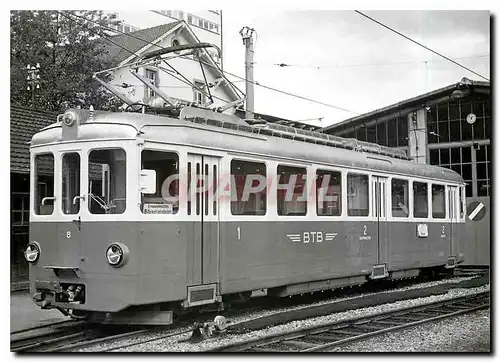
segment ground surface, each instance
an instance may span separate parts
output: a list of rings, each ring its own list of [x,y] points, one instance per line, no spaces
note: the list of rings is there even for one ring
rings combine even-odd
[[[401,331],[363,341],[344,347],[340,346],[332,351],[341,352],[471,352],[490,352],[490,315],[489,309],[472,314],[456,317],[452,319],[415,327],[410,330]],[[11,292],[10,332],[22,329],[69,319],[56,310],[42,310],[33,303],[28,292]],[[179,351],[179,342],[163,341],[159,343],[149,343],[135,348],[123,349],[119,351]],[[463,281],[460,286],[470,288],[489,281],[480,278],[475,280]],[[404,294],[408,297],[413,293],[405,289]],[[269,321],[265,316],[258,322]],[[430,294],[434,294],[438,290],[433,290]]]
[[[332,352],[490,352],[490,310],[482,310],[477,312],[415,327],[411,329],[399,331],[362,341],[357,342],[344,347],[340,346],[332,350]]]
[[[281,324],[295,320],[308,318],[362,308],[400,301],[413,299],[435,295],[441,295],[446,293],[451,290],[461,288],[472,288],[484,285],[489,283],[489,275],[486,274],[478,278],[458,282],[444,280],[438,284],[423,288],[414,289],[410,286],[401,290],[390,290],[385,292],[366,295],[348,299],[334,303],[330,303],[316,306],[312,305],[299,311],[292,310],[281,313],[274,313],[270,315],[240,324],[236,329],[240,329],[245,331],[261,329],[271,325]]]
[[[29,292],[24,291],[22,292],[11,292],[10,317],[10,331],[12,332],[18,330],[54,322],[69,319],[56,310],[42,310],[37,306],[34,303],[30,297]]]

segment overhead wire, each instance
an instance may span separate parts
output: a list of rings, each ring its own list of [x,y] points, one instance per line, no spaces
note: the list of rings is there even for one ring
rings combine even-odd
[[[330,64],[322,65],[302,64],[278,63],[253,62],[254,65],[261,65],[285,67],[311,68],[321,69],[324,68],[340,68],[361,67],[384,66],[400,65],[405,64],[409,64],[424,63],[442,61],[437,59],[428,59],[430,60],[414,61],[386,62],[387,63],[369,63],[347,64]],[[455,58],[458,59],[472,59],[490,57],[489,53],[484,55],[481,55],[465,57]]]
[[[488,81],[490,81],[489,79],[469,68],[442,54],[430,48],[392,28],[357,10],[355,12],[368,19],[389,30],[420,46],[433,53],[445,59],[466,70]]]
[[[128,83],[125,82],[120,84],[116,83],[109,83],[109,84],[114,86],[123,88],[136,87],[143,86],[143,84],[140,84]],[[155,87],[160,88],[193,88],[189,86],[188,85],[184,86],[180,85],[178,86],[174,86],[158,85]]]
[[[354,114],[359,115],[359,113],[342,107],[340,107],[323,102],[281,90],[273,87],[267,86],[255,81],[250,81],[245,79],[245,78],[229,72],[227,71],[222,71],[215,62],[215,67],[211,64],[204,62],[201,63],[217,69],[223,74],[227,74],[237,78],[251,83],[263,88],[304,100],[339,110],[350,113]],[[124,35],[134,38],[143,42],[147,44],[153,45],[162,49],[166,49],[166,48],[135,36],[131,34],[105,26],[95,21],[73,13],[72,12],[71,16],[75,16],[86,21],[94,23],[107,30],[114,32],[118,32]],[[243,94],[244,94],[241,90],[232,84],[232,82],[229,82],[232,87],[237,89]],[[182,56],[179,56],[180,58],[198,62],[197,60],[186,58]],[[131,51],[127,49],[131,54],[137,55]],[[66,15],[61,12],[57,11],[62,15]],[[67,15],[64,17],[69,18],[69,16]],[[74,18],[73,21],[77,21]],[[123,48],[122,46],[119,47]]]

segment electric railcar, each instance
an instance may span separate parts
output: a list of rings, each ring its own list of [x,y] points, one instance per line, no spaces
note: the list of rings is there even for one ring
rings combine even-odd
[[[402,152],[372,144],[274,124],[252,125],[236,117],[185,106],[178,117],[132,113],[117,113],[71,109],[33,137],[31,143],[31,191],[30,242],[25,252],[30,268],[30,291],[35,303],[44,308],[56,308],[73,317],[108,323],[170,324],[175,314],[195,308],[218,306],[236,296],[248,296],[252,291],[263,290],[273,296],[284,296],[362,284],[371,279],[413,277],[424,271],[452,268],[464,260],[463,236],[465,196],[463,179],[452,170],[409,161]]]

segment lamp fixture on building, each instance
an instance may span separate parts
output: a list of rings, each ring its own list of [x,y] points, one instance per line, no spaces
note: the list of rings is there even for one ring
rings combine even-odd
[[[32,106],[34,106],[34,101],[35,89],[40,89],[40,64],[36,62],[36,66],[30,66],[30,64],[27,65],[27,70],[28,74],[26,79],[28,83],[27,90],[32,92],[32,96],[31,102],[32,100]]]
[[[464,97],[465,95],[465,94],[461,89],[457,89],[452,92],[451,97],[453,99],[459,99]]]
[[[455,90],[453,91],[451,95],[451,99],[459,99],[464,97],[469,94],[472,90],[473,82],[469,79],[465,77],[463,77],[460,82],[456,84]]]

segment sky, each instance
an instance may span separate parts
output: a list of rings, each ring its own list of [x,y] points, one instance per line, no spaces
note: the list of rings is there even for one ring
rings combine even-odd
[[[244,77],[245,50],[239,32],[244,25],[255,29],[257,33],[254,57],[254,80],[264,85],[309,98],[351,111],[344,111],[302,100],[255,86],[255,111],[319,126],[325,126],[458,82],[464,77],[474,80],[485,80],[417,45],[353,11],[317,10],[260,11],[223,10],[223,46],[224,70]],[[471,11],[366,11],[362,10],[365,14],[490,79],[490,11]],[[235,82],[237,86],[244,91],[244,82]],[[285,63],[293,66],[279,67],[274,64]]]
[[[225,71],[245,78],[245,49],[239,31],[244,25],[255,29],[254,70],[254,82],[327,104],[323,105],[273,91],[256,85],[254,91],[256,112],[324,127],[460,81],[464,77],[474,80],[485,80],[351,10],[303,10],[254,6],[226,7],[211,3],[209,7],[222,9],[223,63]],[[454,60],[488,79],[490,75],[490,11],[483,10],[362,10],[365,14],[424,45]],[[144,9],[138,10],[121,9],[117,12],[127,15],[126,20],[131,24],[142,27],[149,12]],[[172,5],[169,9],[196,12],[200,7]],[[245,82],[226,73],[236,86],[245,91]],[[165,4],[155,5],[157,9],[164,8]],[[282,63],[290,66],[281,67],[277,65]]]
[[[153,0],[147,4],[118,1],[105,2],[92,0],[81,3],[62,1],[37,2],[33,0],[23,0],[15,2],[15,7],[21,9],[72,9],[85,7],[89,9],[110,8],[146,9],[181,8],[187,6],[198,9],[223,9],[224,27],[224,69],[244,76],[244,49],[238,32],[244,24],[255,28],[258,33],[255,56],[255,79],[264,84],[361,113],[367,112],[459,81],[464,76],[476,80],[480,78],[446,61],[351,11],[279,11],[285,6],[277,1],[254,0],[250,3],[232,0],[209,2],[168,2]],[[490,59],[482,56],[490,54],[489,11],[396,11],[376,11],[362,10],[367,14],[473,69],[489,79],[490,73]],[[256,111],[296,120],[324,117],[323,126],[338,122],[356,115],[275,93],[256,87]],[[381,0],[376,2],[349,0],[349,2],[334,2],[336,7],[367,9],[372,8],[431,8],[451,6],[457,9],[483,8],[492,10],[497,14],[498,1],[464,0],[445,1],[423,0],[416,2]],[[4,68],[9,67],[10,42],[7,15],[14,3],[4,2],[4,21],[0,23],[2,27],[4,53],[3,60]],[[3,122],[3,150],[0,157],[0,168],[5,171],[4,180],[8,180],[7,172],[10,168],[10,135],[7,122]],[[286,0],[286,7],[325,7],[327,2],[322,0]],[[302,67],[279,68],[271,64],[282,63],[302,65],[339,65],[338,68],[317,69]],[[5,202],[1,212],[2,230],[10,230],[10,208]],[[9,118],[10,100],[8,87],[3,87],[3,104],[4,120]],[[9,309],[8,288],[2,288],[5,297],[1,298],[6,320]],[[5,286],[9,281],[9,262],[4,262],[4,271],[0,274]],[[4,351],[8,351],[8,330],[4,328]],[[387,65],[396,62],[413,62],[395,65]],[[359,64],[381,64],[385,65],[363,66]],[[321,125],[317,120],[310,124]],[[13,358],[11,352],[6,358]]]

